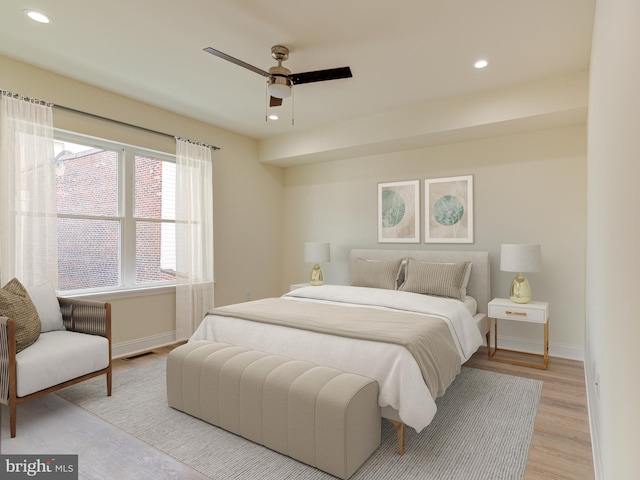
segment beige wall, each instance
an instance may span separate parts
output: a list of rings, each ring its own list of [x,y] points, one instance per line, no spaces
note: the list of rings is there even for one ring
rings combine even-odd
[[[543,270],[529,275],[535,299],[550,301],[551,314],[550,337],[552,354],[582,359],[585,338],[584,334],[586,201],[586,128],[579,126],[492,138],[366,157],[287,168],[285,172],[285,191],[284,290],[290,284],[306,281],[311,267],[301,262],[304,241],[331,241],[332,262],[323,267],[326,283],[348,283],[348,255],[351,248],[395,248],[399,244],[377,244],[377,182],[420,179],[472,174],[474,179],[475,243],[470,245],[401,244],[408,248],[489,250],[492,256],[492,295],[506,297],[513,274],[499,271],[500,243],[541,243],[543,255]],[[541,348],[542,331],[534,326],[505,324],[500,331],[513,342]]]
[[[216,304],[221,305],[244,301],[248,292],[255,298],[281,294],[283,182],[284,174],[281,168],[257,163],[257,142],[246,137],[145,104],[0,56],[0,88],[109,118],[219,146],[221,150],[213,153]],[[139,341],[145,338],[170,339],[175,327],[175,294],[164,294],[112,300],[114,344],[126,345],[128,351],[136,350]],[[54,127],[141,146],[175,154],[175,140],[76,114],[54,109]]]
[[[640,200],[638,181],[640,177],[640,137],[638,128],[640,124],[640,59],[636,46],[640,41],[640,6],[636,0],[609,0],[597,2],[593,40],[590,83],[588,185],[587,316],[587,375],[597,478],[604,480],[628,480],[640,478],[640,411],[638,404],[640,385],[638,378],[638,339],[640,335],[640,325],[637,305],[640,282],[638,275],[640,234],[637,210]]]

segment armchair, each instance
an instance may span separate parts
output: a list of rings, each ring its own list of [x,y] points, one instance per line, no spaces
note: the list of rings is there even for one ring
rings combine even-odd
[[[13,319],[0,316],[0,403],[9,406],[11,438],[16,437],[17,405],[21,403],[56,391],[66,387],[106,373],[107,395],[111,397],[112,375],[111,338],[111,303],[57,297],[65,330],[54,330],[41,333],[37,341],[23,350],[16,354],[16,327]]]

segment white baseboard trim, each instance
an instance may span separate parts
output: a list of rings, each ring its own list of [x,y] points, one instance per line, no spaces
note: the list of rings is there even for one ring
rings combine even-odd
[[[585,361],[585,380],[587,392],[587,402],[589,422],[591,436],[592,452],[594,464],[594,472],[595,480],[605,480],[602,462],[601,451],[599,441],[599,422],[595,411],[599,396],[598,387],[594,378],[595,374],[593,368],[589,368],[588,362]]]
[[[501,335],[498,340],[500,348],[515,350],[540,354],[544,352],[543,342],[515,337],[510,337]],[[584,347],[549,342],[549,356],[585,362],[584,361]],[[493,342],[493,333],[492,340]]]
[[[135,355],[146,352],[153,349],[169,345],[176,343],[176,337],[175,332],[168,332],[162,334],[141,338],[112,345],[112,358],[115,359]]]

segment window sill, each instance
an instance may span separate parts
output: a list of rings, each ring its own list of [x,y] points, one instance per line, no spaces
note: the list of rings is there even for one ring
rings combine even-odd
[[[128,298],[166,294],[175,294],[176,289],[176,285],[162,285],[164,286],[159,286],[139,288],[133,288],[118,290],[113,290],[101,292],[87,293],[80,293],[76,294],[72,293],[62,293],[57,296],[65,298],[76,298],[88,300],[105,301]]]

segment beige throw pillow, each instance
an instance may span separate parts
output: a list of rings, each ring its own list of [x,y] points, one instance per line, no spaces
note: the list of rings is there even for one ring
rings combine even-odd
[[[397,290],[397,281],[401,265],[402,259],[395,261],[372,261],[356,258],[355,271],[351,285],[363,287]]]
[[[39,338],[41,327],[41,323],[36,309],[23,285],[15,278],[8,282],[5,286],[0,289],[0,316],[9,317],[14,319],[16,327],[16,353],[20,352],[32,344]]]
[[[434,263],[420,262],[410,258],[407,263],[405,273],[405,281],[399,290],[422,294],[454,298],[463,301],[466,292],[464,286],[467,269],[469,262],[453,263]]]

